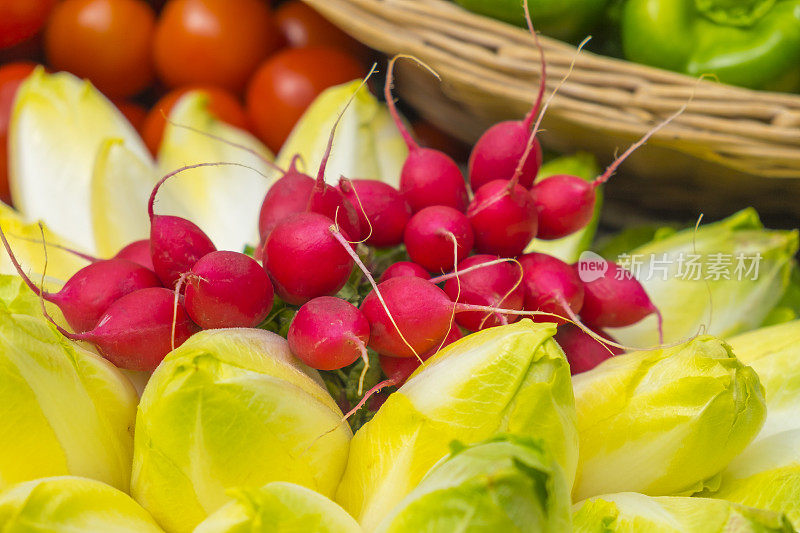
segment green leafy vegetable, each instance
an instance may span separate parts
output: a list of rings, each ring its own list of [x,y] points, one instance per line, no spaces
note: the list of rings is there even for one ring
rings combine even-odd
[[[359,430],[352,441],[347,469],[337,492],[337,501],[369,531],[375,528],[391,509],[413,490],[430,468],[448,453],[450,441],[457,440],[469,444],[489,438],[499,433],[525,435],[543,440],[558,463],[564,468],[567,484],[571,486],[577,457],[577,442],[573,397],[568,365],[562,351],[552,339],[555,329],[554,324],[536,324],[527,319],[514,324],[485,330],[451,344],[421,366],[398,391],[390,395],[373,419]]]
[[[696,231],[690,228],[639,247],[617,261],[627,265],[642,284],[653,302],[663,314],[665,341],[669,343],[687,339],[701,332],[726,337],[759,327],[784,294],[798,248],[798,231],[765,230],[755,210],[746,209],[722,221],[702,226]],[[657,345],[658,339],[655,316],[651,316],[630,327],[608,330],[623,344],[642,347]]]
[[[0,491],[13,483],[43,477],[72,474],[96,479],[122,490],[127,490],[130,478],[130,467],[133,445],[133,426],[138,398],[132,384],[110,362],[64,338],[42,316],[39,300],[17,276],[0,275],[0,425]]]
[[[39,479],[18,484],[0,494],[0,523],[4,532],[93,532],[116,533],[162,533],[162,530],[148,513],[126,494],[101,482],[79,477],[63,476]]]
[[[267,532],[328,533],[361,533],[360,527],[342,508],[324,496],[309,489],[295,484],[283,482],[273,482],[257,489],[232,489],[231,494],[234,500],[221,508],[206,519],[192,533],[240,533],[260,531]]]
[[[785,517],[777,513],[750,508],[723,501],[704,498],[676,497],[650,497],[642,494],[629,492],[599,496],[576,504],[573,516],[573,532],[578,533],[675,533],[744,533],[793,532],[791,525]]]
[[[530,531],[559,533],[569,530],[570,516],[570,498],[569,491],[561,466],[548,454],[546,443],[528,438],[503,435],[479,444],[466,446],[454,441],[451,454],[432,468],[421,482],[383,521],[377,529],[378,533],[403,533],[413,531],[424,531],[428,533],[473,532],[491,531],[522,532]]]
[[[286,340],[272,333],[256,329],[206,330],[194,336],[166,357],[149,382],[142,397],[137,418],[131,493],[167,530],[180,532],[190,531],[209,514],[228,501],[226,490],[233,487],[257,488],[271,481],[288,481],[308,487],[328,496],[333,495],[345,466],[352,431],[342,420],[342,413],[326,390],[317,372],[304,366],[290,354]]]
[[[754,443],[748,449],[735,459],[723,473],[718,491],[707,491],[704,495],[783,513],[791,520],[795,528],[800,529],[800,428],[773,434]]]
[[[728,341],[737,357],[756,371],[765,390],[767,410],[767,419],[757,439],[761,439],[785,430],[800,428],[800,419],[798,415],[800,407],[800,321],[793,321],[784,324],[763,328],[733,337]]]
[[[580,461],[573,495],[576,500],[602,494],[627,491],[641,492],[653,496],[693,493],[714,482],[716,475],[750,443],[760,430],[766,416],[763,389],[755,372],[738,361],[727,344],[711,336],[702,336],[679,346],[657,350],[627,353],[610,359],[590,371],[573,377],[580,441]]]

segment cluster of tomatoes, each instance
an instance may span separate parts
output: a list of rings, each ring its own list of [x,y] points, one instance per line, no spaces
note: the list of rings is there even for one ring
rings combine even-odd
[[[303,112],[318,94],[328,87],[365,76],[366,49],[299,0],[275,1],[253,0],[0,0],[0,200],[10,203],[7,179],[7,129],[14,95],[21,81],[41,62],[52,71],[67,71],[89,80],[118,106],[140,133],[153,154],[157,153],[164,127],[164,116],[185,91],[202,88],[208,95],[210,109],[219,119],[256,134],[273,152],[278,150]]]

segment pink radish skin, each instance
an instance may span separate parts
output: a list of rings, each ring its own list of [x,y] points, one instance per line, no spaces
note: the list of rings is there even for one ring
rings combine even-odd
[[[358,216],[362,232],[361,238],[366,238],[366,244],[377,247],[392,247],[402,243],[404,230],[412,214],[411,208],[397,189],[385,183],[375,180],[360,179],[350,180],[342,178],[339,183],[339,188],[353,206]]]
[[[148,204],[148,212],[151,226],[150,235],[151,256],[154,270],[166,288],[174,287],[181,275],[189,271],[196,261],[207,254],[216,251],[214,244],[206,234],[194,223],[181,217],[164,215],[155,215],[154,210],[155,199],[160,188],[168,179],[187,169],[210,166],[217,166],[221,164],[207,163],[202,163],[181,168],[166,175],[153,187]]]
[[[473,231],[468,218],[462,213],[450,207],[442,206],[433,206],[425,208],[418,212],[409,220],[404,233],[404,241],[407,252],[411,260],[431,272],[443,272],[451,269],[455,261],[461,261],[468,256],[473,247],[474,241]],[[454,257],[454,246],[453,237],[457,246],[457,257]]]
[[[56,325],[63,335],[73,340],[85,341],[94,344],[103,356],[118,367],[131,370],[152,372],[172,348],[173,315],[175,315],[175,348],[200,329],[189,318],[182,306],[179,302],[175,313],[175,294],[166,288],[146,288],[125,295],[110,306],[93,329],[82,333],[71,333]]]
[[[161,283],[157,276],[150,270],[133,262],[123,259],[97,260],[76,272],[57,293],[50,293],[42,290],[31,281],[18,262],[4,233],[0,227],[0,238],[13,265],[22,279],[35,294],[56,305],[61,311],[70,327],[79,332],[85,332],[95,327],[101,317],[114,302],[125,295],[141,289],[152,287],[160,287]]]
[[[379,358],[380,365],[387,378],[395,382],[398,387],[402,385],[408,378],[422,363],[416,358],[402,358],[380,355]],[[451,328],[440,348],[437,346],[428,352],[420,355],[421,361],[426,361],[441,349],[462,338],[463,335],[458,327],[454,325]]]
[[[482,135],[473,148],[469,161],[469,177],[472,190],[476,191],[486,184],[496,179],[511,180],[515,173],[517,166],[525,151],[531,127],[531,121],[538,107],[538,104],[524,121],[507,121],[496,124],[490,128]],[[542,150],[540,144],[535,140],[532,148],[525,160],[519,179],[519,184],[527,190],[532,186],[542,164]]]
[[[216,250],[215,246],[208,237],[197,225],[186,219],[177,216],[159,215],[151,215],[151,232],[150,237],[152,261],[154,269],[164,286],[170,288],[174,287],[181,275],[189,271],[200,258]]]
[[[192,320],[204,329],[212,329],[238,327],[252,328],[260,324],[267,316],[273,305],[274,293],[270,279],[264,269],[253,259],[241,253],[228,251],[217,251],[208,254],[196,262],[187,278],[184,304],[187,313]]]
[[[262,239],[266,238],[277,223],[291,215],[305,211],[310,196],[314,186],[314,179],[299,171],[297,165],[298,156],[292,159],[289,170],[269,188],[262,204],[259,216],[259,232]]]
[[[463,213],[466,209],[469,201],[464,179],[456,163],[447,155],[434,149],[422,148],[417,145],[413,148],[409,147],[410,153],[401,170],[400,190],[414,213],[429,206],[449,206]]]
[[[538,216],[538,238],[549,240],[565,237],[585,227],[593,217],[596,200],[596,188],[592,183],[575,176],[565,175],[555,175],[539,181],[532,189],[532,194],[536,205]]]
[[[125,259],[141,265],[149,269],[154,271],[151,253],[151,247],[149,239],[145,239],[141,240],[135,241],[122,248],[114,257],[117,259]]]
[[[609,261],[608,269],[602,277],[584,284],[585,292],[584,302],[580,314],[585,324],[593,328],[625,327],[633,324],[655,312],[660,318],[660,314],[637,279],[632,276],[628,271]]]
[[[520,121],[507,121],[496,124],[487,130],[476,143],[470,155],[469,164],[469,179],[472,190],[476,191],[489,182],[497,179],[508,180],[515,179],[515,174],[519,174],[517,178],[520,185],[527,189],[531,189],[542,163],[542,150],[538,141],[533,138],[530,149],[528,146],[532,125],[541,105],[546,86],[546,62],[543,48],[531,22],[526,4],[525,9],[528,26],[539,52],[541,70],[538,93],[535,102],[526,117]],[[519,173],[517,172],[522,162]]]
[[[450,328],[453,304],[442,290],[428,281],[415,277],[395,277],[378,284],[378,288],[397,326],[404,335],[401,337],[373,289],[365,298],[360,307],[370,324],[370,335],[369,346],[382,355],[397,357],[414,357],[435,348],[442,342]],[[404,342],[403,336],[408,343]]]
[[[335,187],[329,186],[325,181],[325,171],[332,149],[335,133],[341,118],[355,95],[356,91],[337,118],[331,130],[327,146],[320,163],[316,180],[299,172],[296,167],[297,155],[293,160],[289,171],[270,188],[262,205],[259,222],[259,229],[262,239],[266,239],[276,224],[290,215],[302,212],[312,212],[321,214],[331,219],[352,237],[361,237],[361,230],[358,215],[349,200]],[[373,73],[374,66],[367,78]]]
[[[300,305],[319,296],[333,295],[345,285],[352,271],[353,261],[348,253],[333,236],[330,229],[333,224],[332,220],[318,213],[305,212],[290,216],[276,226],[267,238],[264,248],[264,266],[274,284],[277,294],[286,302],[295,305]]]
[[[467,215],[473,228],[475,239],[475,247],[478,252],[506,257],[514,257],[520,255],[537,233],[537,216],[535,203],[528,190],[512,181],[494,180],[482,186],[476,193],[467,211]]]
[[[525,310],[540,311],[552,313],[565,317],[570,317],[580,313],[584,303],[584,286],[572,266],[552,256],[542,253],[529,253],[518,258],[523,270],[523,283],[525,299],[524,306]],[[564,321],[549,317],[543,317],[538,320],[560,323]]]
[[[384,91],[385,98],[394,121],[408,148],[409,153],[401,171],[399,188],[414,213],[430,206],[447,206],[462,212],[466,210],[469,200],[464,178],[458,166],[452,158],[437,150],[420,147],[406,127],[398,114],[391,91],[395,63],[398,58],[407,56],[397,56],[390,60]]]
[[[521,269],[513,262],[495,264],[463,274],[448,279],[444,286],[444,290],[451,300],[463,303],[517,310],[523,310],[524,290],[521,281]],[[506,315],[488,312],[461,312],[456,315],[457,324],[470,331],[476,331],[517,321],[520,317],[516,315]],[[459,262],[458,271],[499,259],[496,255],[476,255]]]
[[[295,316],[289,328],[287,338],[289,347],[293,354],[310,367],[320,370],[333,370],[342,368],[351,364],[366,354],[366,345],[369,341],[370,329],[369,323],[361,311],[346,301],[332,296],[325,296],[311,299],[301,307]]]
[[[570,364],[570,370],[572,375],[588,371],[615,355],[620,355],[624,351],[616,347],[603,345],[576,326],[568,323],[559,327],[555,337],[556,342],[562,347]],[[600,330],[597,334],[611,341],[616,342],[611,336]]]
[[[415,263],[407,261],[400,261],[389,266],[384,272],[379,279],[379,283],[395,277],[399,277],[410,276],[417,277],[422,279],[429,280],[430,276],[427,270],[421,266]]]
[[[376,285],[387,307],[382,305],[374,289],[363,300],[360,307],[370,324],[370,337],[369,346],[379,354],[394,357],[417,357],[438,346],[450,331],[452,313],[458,313],[479,311],[486,312],[497,312],[522,316],[536,316],[538,312],[509,310],[492,307],[452,302],[444,291],[428,281],[415,277],[396,277]],[[391,318],[387,315],[386,307],[391,314]],[[402,337],[398,332],[398,328],[403,333]]]
[[[357,235],[361,232],[358,216],[353,206],[338,190],[333,187],[326,185],[315,192],[316,181],[307,175],[300,172],[296,167],[297,156],[292,161],[289,171],[272,185],[268,191],[262,204],[259,217],[259,233],[264,240],[278,223],[291,215],[307,211],[317,212],[332,219],[338,217],[338,222],[349,235]]]
[[[135,263],[122,259],[99,260],[77,271],[64,285],[59,292],[53,293],[42,291],[34,284],[20,268],[17,271],[31,290],[45,300],[54,304],[60,309],[70,327],[79,332],[84,332],[94,328],[102,316],[112,304],[120,298],[137,290],[153,287],[161,287],[161,282],[153,272]]]
[[[689,102],[652,129],[639,140],[633,144],[608,167],[603,174],[589,182],[575,176],[563,175],[549,177],[534,185],[531,192],[535,199],[539,218],[539,237],[543,239],[554,239],[564,237],[586,226],[591,219],[596,201],[596,188],[607,182],[621,164],[653,135],[685,111],[692,97]]]

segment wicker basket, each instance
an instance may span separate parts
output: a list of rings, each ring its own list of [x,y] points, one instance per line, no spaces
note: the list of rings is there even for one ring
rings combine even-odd
[[[649,208],[692,211],[703,210],[708,214],[730,213],[735,208],[752,204],[769,213],[797,216],[800,210],[800,144],[800,95],[750,91],[657,69],[583,52],[577,59],[575,70],[552,102],[543,124],[542,143],[559,151],[592,150],[604,163],[685,103],[694,91],[694,98],[687,111],[653,137],[650,142],[626,162],[614,188],[614,195]],[[421,58],[441,74],[442,84],[409,62],[398,63],[397,88],[400,95],[430,121],[467,142],[473,142],[488,126],[500,120],[520,117],[527,112],[538,88],[539,56],[528,31],[471,13],[446,0],[304,0],[354,37],[386,54],[407,53]],[[548,66],[548,89],[552,89],[567,71],[577,49],[554,39],[542,38]]]

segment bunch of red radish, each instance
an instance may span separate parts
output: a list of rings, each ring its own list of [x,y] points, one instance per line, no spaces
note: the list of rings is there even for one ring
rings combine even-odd
[[[542,253],[523,253],[533,238],[558,239],[585,228],[594,213],[595,188],[606,181],[630,150],[592,182],[564,174],[536,181],[542,157],[533,123],[546,86],[543,73],[537,102],[524,120],[501,122],[486,131],[471,151],[468,180],[472,195],[458,165],[444,153],[417,145],[400,119],[390,92],[395,58],[389,64],[385,92],[390,111],[410,151],[401,173],[399,190],[377,180],[341,178],[337,187],[325,183],[325,167],[333,145],[335,124],[315,179],[299,171],[295,160],[266,194],[258,221],[262,241],[257,255],[263,264],[240,252],[218,251],[201,228],[181,217],[154,214],[154,203],[163,182],[187,168],[235,163],[204,163],[169,173],[154,188],[149,201],[150,239],[126,246],[113,259],[95,260],[74,275],[58,293],[46,293],[36,286],[13,260],[22,278],[45,300],[57,305],[74,333],[57,326],[70,339],[92,342],[107,359],[123,368],[152,371],[167,354],[199,329],[260,326],[273,308],[274,292],[287,305],[299,307],[288,331],[288,343],[295,356],[320,371],[339,369],[363,359],[368,366],[368,347],[378,354],[388,384],[399,385],[427,358],[462,335],[462,330],[475,331],[513,322],[524,316],[562,324],[557,338],[566,349],[574,372],[586,370],[617,351],[601,328],[628,326],[657,311],[641,286],[632,276],[614,276],[618,267],[613,264],[605,277],[583,284],[574,266]],[[368,248],[390,248],[404,245],[409,261],[396,262],[382,272],[378,283],[361,257]],[[356,265],[373,287],[357,307],[336,295],[347,283]],[[0,231],[5,247],[13,259],[12,249]]]

